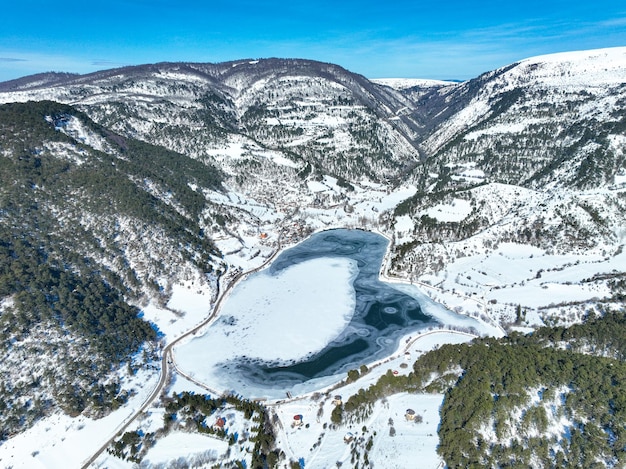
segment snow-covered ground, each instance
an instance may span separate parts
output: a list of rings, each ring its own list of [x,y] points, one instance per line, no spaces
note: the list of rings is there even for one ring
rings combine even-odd
[[[454,199],[449,203],[439,204],[428,209],[421,213],[420,215],[426,215],[431,218],[435,219],[440,222],[459,222],[466,218],[471,213],[472,209],[469,201],[461,199]]]
[[[605,282],[590,280],[597,274],[607,274],[626,271],[626,253],[620,252],[614,255],[595,253],[556,255],[547,253],[535,247],[514,243],[503,243],[495,250],[461,257],[447,265],[445,270],[436,275],[429,274],[421,276],[418,280],[425,283],[424,290],[430,297],[453,310],[461,309],[467,312],[483,313],[503,324],[515,320],[514,311],[519,306],[527,311],[526,324],[535,326],[544,324],[544,320],[551,317],[550,309],[554,308],[556,313],[562,315],[555,319],[562,323],[570,323],[579,321],[585,303],[610,297],[611,293]],[[576,303],[584,304],[581,312]]]
[[[169,462],[181,458],[188,459],[196,455],[202,454],[207,460],[211,459],[215,460],[224,454],[228,448],[228,442],[202,434],[196,433],[173,432],[169,434],[162,439],[158,440],[154,447],[150,449],[144,460],[149,463],[156,464]]]
[[[209,284],[192,281],[187,281],[172,285],[171,297],[164,308],[153,302],[142,308],[143,318],[158,325],[160,331],[165,335],[167,342],[171,342],[174,339],[200,323],[209,316],[212,309],[213,292]]]
[[[401,90],[413,87],[437,87],[454,85],[456,82],[428,79],[418,79],[396,78],[379,78],[377,79],[371,79],[372,82],[390,87],[399,90]]]
[[[391,469],[417,467],[424,468],[436,468],[442,462],[435,450],[438,443],[437,429],[439,421],[439,409],[443,399],[442,395],[432,394],[428,395],[404,393],[390,396],[384,401],[380,401],[375,404],[372,414],[362,422],[343,425],[336,429],[323,428],[334,405],[329,401],[320,403],[310,400],[295,402],[278,407],[277,413],[282,422],[288,423],[293,420],[293,415],[303,415],[303,421],[310,426],[298,427],[285,426],[281,438],[293,461],[303,459],[306,467],[321,469],[335,467],[338,462],[351,468],[352,448],[358,448],[358,452],[362,454],[368,439],[372,436],[373,444],[369,452],[369,459],[374,467]],[[422,422],[408,421],[404,414],[409,407],[422,417]],[[350,433],[355,440],[347,444],[344,439]],[[324,411],[322,418],[316,418],[321,407]]]
[[[103,418],[94,420],[81,415],[74,419],[64,414],[56,413],[37,422],[32,428],[9,439],[0,446],[0,466],[8,468],[40,469],[80,467],[88,458],[92,456],[104,441],[115,434],[143,403],[157,383],[158,377],[155,371],[140,371],[125,385],[136,390],[137,394],[130,398],[127,404]]]

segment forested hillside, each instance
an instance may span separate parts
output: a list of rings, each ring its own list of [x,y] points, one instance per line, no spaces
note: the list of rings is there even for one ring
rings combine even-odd
[[[186,260],[206,272],[213,270],[212,256],[220,255],[210,239],[202,235],[203,212],[206,204],[202,194],[190,188],[189,182],[204,188],[220,188],[221,176],[217,170],[159,147],[119,136],[95,124],[83,114],[69,106],[51,102],[0,105],[0,221],[0,296],[3,300],[0,318],[0,347],[4,358],[1,365],[2,439],[59,406],[72,415],[86,410],[96,416],[123,403],[129,390],[123,390],[115,373],[125,363],[132,364],[134,355],[143,347],[149,352],[156,347],[157,327],[141,319],[136,303],[147,295],[160,295],[161,288],[156,279],[173,268],[165,265],[167,258],[153,259],[150,253],[143,269],[127,256],[153,242],[149,237],[158,233],[159,246],[154,249]],[[129,226],[144,227],[142,245],[132,246],[137,233],[128,234]]]
[[[352,397],[345,403],[343,420],[358,421],[367,415],[373,401],[400,392],[445,392],[441,413],[439,453],[449,467],[544,467],[549,468],[622,467],[626,459],[625,441],[626,409],[626,364],[623,350],[626,343],[626,314],[621,312],[608,312],[602,317],[571,327],[541,328],[529,335],[516,334],[500,339],[487,338],[460,345],[445,345],[424,355],[414,363],[412,372],[407,376],[399,377],[389,373],[376,384]]]
[[[155,382],[162,357],[172,375],[162,381],[188,391],[176,367],[173,345],[211,318],[220,295],[245,272],[258,270],[277,252],[299,242],[312,232],[345,227],[381,232],[390,240],[380,275],[403,289],[420,288],[415,300],[448,319],[470,316],[499,338],[478,338],[469,344],[447,345],[425,354],[410,372],[409,362],[386,374],[376,386],[343,396],[346,404],[335,406],[326,395],[306,404],[326,409],[334,428],[309,451],[336,447],[333,438],[374,409],[374,401],[399,391],[445,393],[439,428],[439,453],[449,467],[616,467],[625,466],[624,361],[626,274],[626,48],[616,48],[531,58],[486,73],[462,83],[434,82],[388,86],[331,64],[299,59],[240,60],[221,64],[167,63],[126,67],[83,75],[51,73],[0,84],[0,203],[0,458],[24,449],[40,465],[84,439],[79,429],[67,430],[67,440],[43,443],[40,457],[37,425],[62,415],[100,417],[119,407],[129,415],[152,390],[138,380]],[[298,439],[274,421],[279,448],[266,448],[267,459],[300,457]],[[241,461],[261,467],[244,444],[237,445]],[[373,433],[357,446],[374,451],[381,440]],[[93,457],[96,447],[76,450],[75,462]],[[32,438],[23,446],[4,446],[20,433]],[[180,410],[189,419],[172,428],[193,427],[197,415]],[[369,378],[366,364],[363,373],[351,376],[350,385]],[[148,402],[166,410],[169,397]],[[452,342],[466,334],[441,334]],[[138,441],[139,434],[129,428],[128,438]],[[149,415],[135,429],[149,426]]]

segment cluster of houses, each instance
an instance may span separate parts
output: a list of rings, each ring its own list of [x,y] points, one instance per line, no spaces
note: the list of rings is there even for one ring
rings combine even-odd
[[[293,420],[291,425],[293,429],[294,428],[301,427],[303,424],[303,414],[297,414],[293,416]],[[417,415],[414,409],[408,408],[404,414],[406,421],[415,421]],[[347,445],[355,439],[355,435],[351,432],[347,432],[344,436],[344,441]],[[335,395],[332,401],[332,405],[339,406],[343,404],[342,397],[341,395]]]

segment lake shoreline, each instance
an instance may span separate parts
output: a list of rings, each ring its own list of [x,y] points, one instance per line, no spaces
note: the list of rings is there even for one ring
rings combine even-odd
[[[383,360],[395,353],[407,335],[416,335],[419,331],[438,328],[442,317],[467,323],[457,327],[469,329],[476,321],[433,306],[432,301],[415,287],[401,286],[382,277],[391,244],[387,238],[375,231],[338,229],[316,232],[306,240],[277,252],[269,264],[250,275],[244,275],[230,291],[215,319],[204,328],[201,336],[176,347],[177,367],[187,375],[213,389],[233,390],[239,394],[274,399],[284,396],[287,391],[294,395],[325,387],[337,382],[349,369],[364,363],[372,363]],[[324,275],[339,276],[341,285],[327,285],[308,302],[318,302],[332,294],[325,311],[310,313],[319,316],[319,321],[307,326],[303,336],[297,322],[291,323],[285,312],[261,312],[241,299],[235,299],[235,308],[229,305],[247,282],[263,280],[259,287],[252,287],[248,294],[256,294],[255,290],[270,291],[271,300],[283,300],[291,287],[298,289],[293,298],[298,298],[324,277],[309,283],[308,277],[315,278],[318,269],[327,269]],[[336,322],[325,329],[324,337],[335,334],[335,338],[320,348],[317,335],[347,302],[346,289],[355,289],[357,300],[353,321],[346,326]],[[304,265],[305,277],[280,283],[273,294],[270,279],[275,275],[313,259],[326,259],[313,269]],[[338,270],[344,269],[339,259],[350,259],[358,264],[358,273],[348,286]],[[354,344],[358,339],[367,342],[367,347],[344,356],[340,346]],[[303,365],[296,352],[299,347],[319,350],[308,354],[314,358]],[[299,308],[298,302],[288,305],[263,304],[269,309]],[[221,358],[203,356],[203,340],[213,356],[222,347]],[[234,333],[242,345],[237,347],[222,338]],[[271,342],[282,351],[273,357],[265,352]],[[255,335],[266,337],[270,341],[257,344],[249,329],[255,329]],[[316,366],[305,375],[298,372],[311,363]],[[411,312],[419,309],[420,319],[412,319]],[[291,351],[282,347],[285,342],[293,343]],[[320,350],[330,351],[332,355],[320,356]],[[207,371],[207,361],[211,361],[214,371]],[[255,302],[261,304],[268,299],[260,297]],[[239,311],[243,306],[248,307],[247,314]],[[334,305],[332,295],[339,295]],[[248,315],[255,317],[248,325]],[[322,362],[330,356],[329,363]],[[315,352],[320,361],[316,363]]]

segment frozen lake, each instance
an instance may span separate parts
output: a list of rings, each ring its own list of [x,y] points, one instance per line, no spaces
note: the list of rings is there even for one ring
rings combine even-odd
[[[325,348],[307,359],[293,364],[250,366],[246,367],[250,377],[265,380],[271,376],[272,380],[298,380],[315,378],[351,368],[357,364],[366,363],[390,354],[395,350],[400,336],[429,324],[432,318],[422,313],[419,303],[416,299],[379,280],[379,273],[388,242],[384,237],[374,233],[358,230],[333,230],[315,234],[300,244],[282,253],[270,266],[269,273],[274,275],[301,263],[320,258],[344,258],[354,262],[357,270],[352,283],[355,301],[350,321]],[[332,289],[325,294],[333,295]]]
[[[440,322],[430,311],[438,308],[414,287],[395,285],[379,281],[379,273],[388,242],[384,237],[371,232],[341,229],[318,233],[280,254],[267,269],[250,276],[235,287],[220,311],[220,316],[202,335],[175,348],[175,358],[182,371],[220,392],[232,390],[247,397],[283,398],[286,392],[305,392],[334,382],[349,370],[391,355],[397,348],[402,337]],[[459,318],[469,326],[475,322],[467,318]],[[454,315],[445,311],[442,316]]]

